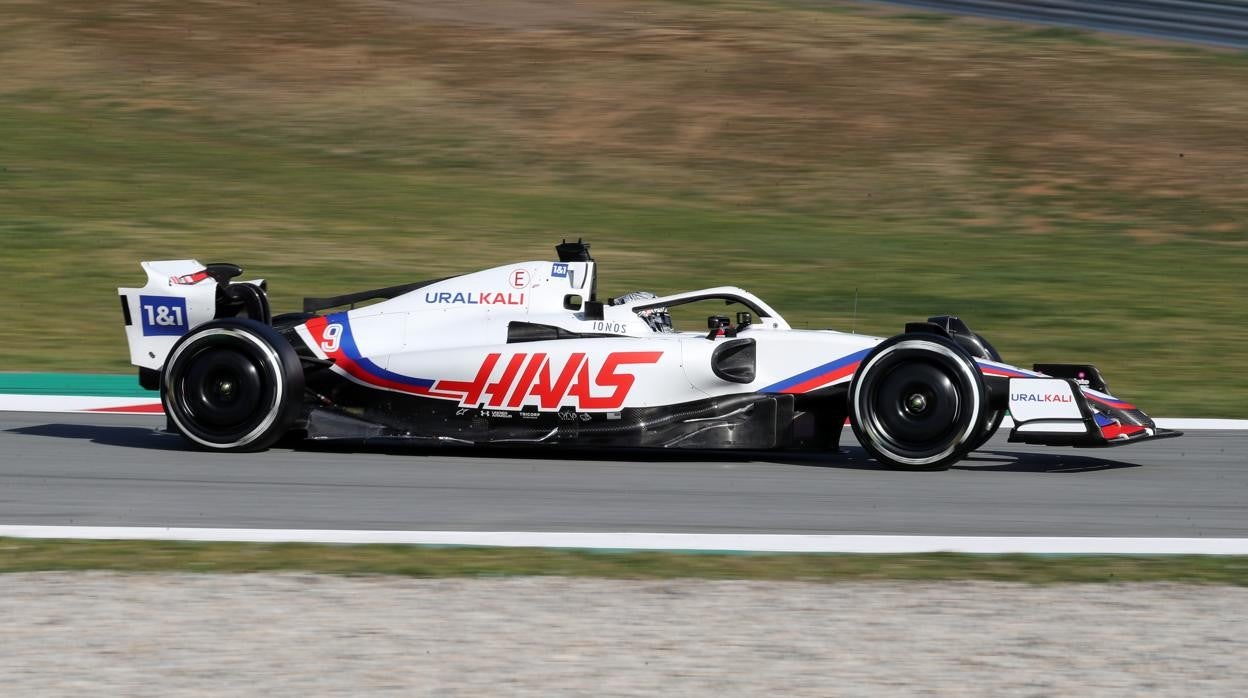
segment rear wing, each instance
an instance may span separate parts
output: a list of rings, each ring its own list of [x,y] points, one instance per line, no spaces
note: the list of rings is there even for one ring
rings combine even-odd
[[[231,264],[204,264],[190,259],[140,262],[147,275],[147,284],[140,288],[118,288],[131,362],[134,366],[155,371],[161,369],[169,352],[180,337],[196,327],[217,318],[244,316],[267,323],[271,320],[265,280],[230,282],[231,278],[241,273],[241,268]]]

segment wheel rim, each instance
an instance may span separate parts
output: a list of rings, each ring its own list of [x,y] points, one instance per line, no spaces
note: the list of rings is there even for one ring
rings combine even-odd
[[[233,349],[210,348],[195,356],[182,384],[182,388],[189,414],[200,422],[220,429],[235,430],[257,419],[256,411],[261,408],[260,399],[264,391],[261,378],[261,369],[252,357]]]
[[[904,363],[888,373],[871,394],[870,400],[882,434],[887,440],[900,445],[907,442],[923,445],[946,439],[955,428],[960,407],[960,401],[953,377],[939,366],[928,363]]]

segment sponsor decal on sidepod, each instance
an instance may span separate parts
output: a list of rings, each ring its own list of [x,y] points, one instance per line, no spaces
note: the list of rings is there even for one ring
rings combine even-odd
[[[610,352],[599,362],[581,351],[573,353],[565,359],[550,356],[544,352],[504,354],[499,352],[487,353],[472,380],[425,379],[397,373],[383,368],[359,353],[346,312],[310,320],[305,326],[315,348],[334,361],[335,368],[359,382],[381,389],[441,399],[452,399],[467,407],[519,408],[536,405],[543,410],[556,410],[566,405],[581,410],[618,410],[623,406],[636,381],[635,374],[622,369],[627,366],[658,363],[663,351],[628,351]]]
[[[504,364],[501,353],[491,353],[486,356],[476,376],[470,381],[438,380],[435,390],[461,395],[460,405],[516,408],[536,404],[543,410],[554,410],[567,403],[584,410],[614,410],[622,407],[636,380],[632,373],[618,371],[623,366],[633,364],[654,364],[662,357],[662,351],[610,352],[596,369],[584,353],[573,353],[560,365],[544,352],[511,354]],[[608,395],[594,395],[594,387],[611,389]]]
[[[525,293],[499,292],[425,292],[425,302],[431,304],[500,305],[525,305]]]

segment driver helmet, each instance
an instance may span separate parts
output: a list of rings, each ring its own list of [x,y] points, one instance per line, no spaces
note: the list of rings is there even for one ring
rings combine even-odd
[[[654,331],[666,333],[674,332],[671,315],[667,307],[659,306],[636,311],[637,315]],[[635,291],[624,294],[613,299],[611,305],[623,305],[636,302],[640,302],[659,297],[650,291]]]

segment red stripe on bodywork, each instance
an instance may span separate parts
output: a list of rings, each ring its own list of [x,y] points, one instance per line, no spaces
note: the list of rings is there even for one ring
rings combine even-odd
[[[1120,400],[1113,400],[1099,397],[1083,391],[1083,394],[1087,399],[1101,404],[1120,409],[1137,409],[1134,405]]]
[[[979,364],[981,372],[985,374],[990,375],[1013,378],[1032,378],[1039,377],[1017,371]]]
[[[787,394],[798,394],[808,392],[816,388],[853,374],[857,369],[861,362],[854,362],[838,369],[784,389],[780,392]]]

